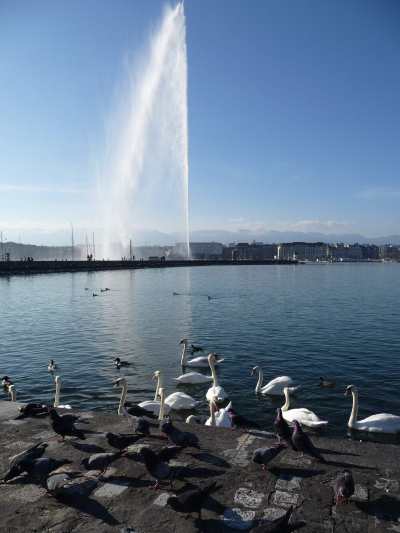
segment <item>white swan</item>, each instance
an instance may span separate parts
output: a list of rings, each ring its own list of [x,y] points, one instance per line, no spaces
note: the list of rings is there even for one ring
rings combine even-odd
[[[289,388],[285,386],[284,391],[285,399],[285,403],[281,409],[283,418],[287,421],[290,422],[297,420],[301,425],[309,427],[314,428],[322,427],[327,425],[328,421],[321,420],[314,412],[306,408],[298,408],[290,409],[290,401]]]
[[[209,365],[208,360],[208,356],[201,356],[188,360],[187,359],[187,349],[188,343],[187,339],[182,339],[180,342],[183,346],[181,357],[181,367],[187,366],[192,367],[208,367]],[[220,363],[225,359],[216,359],[216,364]]]
[[[210,353],[208,357],[209,364],[213,380],[213,384],[208,390],[206,394],[206,399],[210,402],[216,401],[220,402],[228,398],[228,395],[222,387],[218,385],[218,381],[215,369],[215,354]]]
[[[158,420],[161,421],[164,419],[165,409],[165,400],[164,389],[162,388],[159,389],[160,399],[160,408],[159,413]]]
[[[8,391],[10,396],[10,400],[13,402],[16,402],[16,392],[15,387],[13,384],[9,386]]]
[[[358,411],[358,389],[353,385],[348,385],[344,394],[347,396],[351,393],[353,398],[352,411],[348,423],[349,428],[362,431],[386,433],[396,433],[400,432],[400,416],[384,413],[372,415],[362,420],[357,421]]]
[[[159,392],[162,387],[162,378],[161,371],[156,371],[153,376],[153,380],[157,378],[157,383],[155,395],[154,400],[144,401],[139,403],[138,406],[157,415],[159,415],[160,409],[160,401],[158,400]],[[165,404],[164,409],[165,414],[168,414],[170,410],[170,406],[166,405]]]
[[[183,374],[176,378],[174,378],[174,381],[178,381],[179,383],[186,384],[200,384],[212,381],[213,380],[212,376],[208,376],[200,373],[198,372],[189,372],[184,374]]]
[[[285,387],[289,387],[293,384],[293,380],[288,376],[280,376],[270,381],[265,385],[263,387],[263,370],[258,366],[254,366],[251,372],[251,375],[255,375],[256,371],[258,371],[258,380],[256,385],[255,392],[268,395],[282,395]],[[295,387],[291,387],[291,391],[298,390],[299,386]]]
[[[60,402],[61,384],[61,380],[60,376],[55,376],[54,380],[55,384],[55,394],[54,403],[53,405],[55,408],[72,409],[71,405],[67,404],[61,405]]]
[[[54,372],[56,370],[56,366],[57,366],[52,358],[49,362],[48,367],[48,371],[50,372]]]
[[[233,427],[232,419],[227,411],[232,407],[231,402],[224,408],[219,409],[216,413],[216,406],[215,401],[210,401],[210,416],[205,423],[205,425],[209,426],[229,428]]]
[[[196,400],[189,395],[182,392],[176,392],[169,395],[165,398],[165,409],[168,408],[176,410],[187,410],[194,409],[200,402]],[[159,370],[154,373],[153,379],[157,379],[157,383],[154,401],[157,401],[160,391],[163,386],[163,381],[162,374],[160,370]],[[142,407],[145,407],[141,404],[138,404]]]

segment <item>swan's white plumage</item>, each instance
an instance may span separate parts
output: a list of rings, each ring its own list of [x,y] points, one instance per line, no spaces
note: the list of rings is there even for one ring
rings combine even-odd
[[[400,416],[384,413],[375,414],[361,420],[357,420],[358,412],[358,389],[353,385],[349,385],[346,390],[346,396],[350,391],[352,394],[353,401],[351,414],[348,423],[348,427],[355,430],[382,433],[387,433],[391,434],[400,433]]]
[[[197,372],[189,372],[184,374],[183,374],[177,378],[174,378],[174,381],[178,381],[179,383],[188,384],[200,384],[212,381],[212,376],[208,376]]]
[[[177,410],[185,410],[193,409],[197,406],[199,402],[190,396],[182,392],[176,392],[171,394],[165,398],[165,405],[172,409]]]
[[[220,402],[228,398],[228,395],[223,388],[223,387],[218,384],[218,380],[215,368],[215,364],[216,358],[214,353],[209,353],[208,360],[210,368],[213,381],[213,385],[209,388],[206,394],[206,398],[208,402],[216,401]]]
[[[252,375],[258,370],[258,379],[255,390],[256,393],[260,393],[266,395],[283,395],[283,389],[286,387],[291,387],[293,384],[293,379],[288,376],[280,376],[273,379],[267,383],[268,384],[263,385],[263,373],[260,367],[257,366],[252,369]],[[291,390],[293,391],[300,387],[292,387]]]
[[[281,410],[283,418],[288,422],[292,422],[296,419],[301,425],[309,427],[314,428],[322,427],[327,425],[328,421],[320,419],[314,412],[306,408],[298,408],[290,409],[290,401],[289,388],[285,386],[284,391],[285,399],[286,399],[285,403],[282,407]]]

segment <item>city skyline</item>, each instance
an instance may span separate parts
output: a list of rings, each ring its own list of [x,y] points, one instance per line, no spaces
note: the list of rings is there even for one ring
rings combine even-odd
[[[395,21],[400,9],[396,2],[348,2],[344,4],[253,2],[250,10],[240,1],[201,3],[185,1],[189,78],[190,219],[192,230],[263,233],[273,230],[325,234],[362,234],[369,238],[400,233],[398,168],[400,160],[397,143],[400,112],[398,54],[400,45]],[[96,172],[105,144],[105,126],[128,59],[139,57],[163,12],[165,2],[88,2],[55,5],[47,0],[34,6],[2,2],[0,25],[0,57],[2,64],[0,91],[0,109],[3,119],[0,125],[0,228],[9,240],[48,244],[68,242],[71,220],[81,242],[85,232],[101,232],[96,202]],[[168,208],[159,214],[167,228],[147,222],[141,230],[174,232],[168,225]]]

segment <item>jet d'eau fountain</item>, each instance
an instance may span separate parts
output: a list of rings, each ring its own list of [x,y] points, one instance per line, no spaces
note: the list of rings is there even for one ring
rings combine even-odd
[[[129,66],[124,86],[118,97],[117,109],[113,115],[108,134],[104,164],[101,172],[98,188],[105,226],[103,256],[112,258],[127,254],[130,238],[135,242],[135,232],[144,229],[172,232],[185,243],[186,255],[190,256],[189,244],[188,137],[187,74],[186,28],[183,3],[178,3],[175,8],[166,7],[160,26],[152,35],[148,48],[134,67]]]

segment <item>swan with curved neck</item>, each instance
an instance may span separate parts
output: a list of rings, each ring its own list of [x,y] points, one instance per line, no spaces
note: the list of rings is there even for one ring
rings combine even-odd
[[[182,392],[176,392],[169,395],[165,398],[165,407],[176,410],[190,410],[195,408],[201,402],[199,402],[189,395]],[[154,375],[157,379],[157,386],[155,396],[155,400],[157,400],[160,391],[163,386],[162,374],[161,371],[156,371]]]
[[[160,388],[159,390],[160,398],[160,406],[158,420],[161,421],[164,419],[165,405],[165,401],[164,388]]]
[[[329,422],[319,418],[314,412],[306,408],[300,408],[290,409],[290,399],[289,388],[285,386],[284,391],[285,399],[285,403],[281,409],[283,418],[289,422],[294,422],[296,419],[301,425],[313,428],[316,428],[326,426]]]
[[[56,375],[54,379],[55,385],[55,392],[54,405],[53,403],[54,408],[57,408],[72,409],[71,405],[68,404],[62,405],[60,403],[61,383],[62,384],[60,376]]]
[[[232,428],[233,426],[232,418],[229,414],[229,410],[232,406],[230,402],[225,408],[218,409],[216,404],[215,399],[210,401],[210,416],[206,421],[205,425],[216,427]]]
[[[119,378],[114,382],[114,386],[121,386],[121,394],[118,409],[118,415],[121,416],[126,414],[125,405],[128,389],[127,382],[125,378]]]
[[[213,384],[208,390],[206,394],[206,399],[210,402],[215,401],[220,402],[228,398],[228,395],[223,388],[223,387],[218,384],[218,380],[215,368],[215,362],[216,358],[214,353],[210,353],[208,356],[208,360],[213,380]]]
[[[263,387],[263,372],[260,366],[254,366],[251,372],[251,375],[255,375],[258,371],[258,378],[255,390],[254,392],[269,395],[282,395],[285,387],[289,387],[293,385],[293,381],[291,377],[287,376],[280,376],[270,381],[265,385]],[[298,390],[299,386],[295,387],[291,387],[291,391]]]
[[[346,387],[345,396],[352,394],[353,403],[352,404],[352,409],[348,423],[349,428],[361,431],[388,433],[394,434],[400,432],[400,416],[384,413],[372,415],[362,420],[357,420],[358,412],[358,390],[353,384]]]
[[[188,340],[184,338],[179,343],[183,345],[181,357],[181,366],[183,367],[187,366],[194,367],[209,367],[208,356],[201,356],[188,360],[187,358],[187,354]],[[225,359],[216,359],[215,364],[220,364]]]
[[[160,389],[163,388],[163,379],[161,371],[157,370],[159,371],[154,372],[153,376],[153,380],[157,379],[157,384],[155,393],[154,400],[144,401],[137,404],[142,408],[152,412],[156,415],[159,415],[160,407],[160,402],[158,399],[160,393]],[[164,413],[167,415],[170,409],[169,405],[164,404]]]

